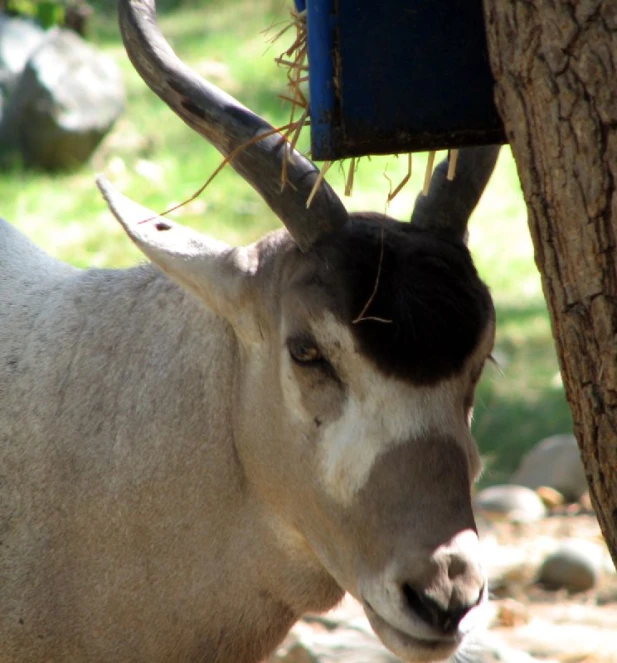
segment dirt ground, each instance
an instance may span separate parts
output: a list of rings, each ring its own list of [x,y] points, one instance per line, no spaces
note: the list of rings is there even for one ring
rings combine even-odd
[[[490,630],[511,647],[544,661],[559,661],[565,663],[617,663],[617,576],[611,562],[595,516],[591,514],[560,514],[524,526],[507,523],[494,524],[487,535],[496,538],[495,555],[502,549],[507,554],[516,548],[527,563],[512,567],[512,578],[496,591],[493,603],[493,624]],[[571,594],[565,591],[547,591],[534,582],[539,563],[562,540],[587,541],[601,546],[604,551],[604,569],[596,586],[587,592]]]

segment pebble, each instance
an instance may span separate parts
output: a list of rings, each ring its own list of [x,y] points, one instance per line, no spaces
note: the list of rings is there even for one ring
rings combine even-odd
[[[595,586],[603,570],[604,558],[602,548],[588,541],[569,540],[564,543],[545,559],[539,570],[538,581],[549,589],[564,589],[573,593],[587,591]]]
[[[484,517],[492,521],[507,520],[514,522],[524,523],[538,521],[546,515],[546,508],[542,500],[535,491],[523,486],[508,484],[503,484],[487,488],[479,492],[475,497],[474,502],[476,507]]]
[[[506,598],[499,600],[493,600],[490,605],[494,611],[494,616],[492,620],[492,625],[509,628],[513,628],[528,623],[530,619],[528,607],[524,604],[511,598]]]
[[[536,489],[536,492],[544,504],[548,509],[554,509],[564,504],[565,500],[564,496],[560,492],[549,486],[541,486]]]

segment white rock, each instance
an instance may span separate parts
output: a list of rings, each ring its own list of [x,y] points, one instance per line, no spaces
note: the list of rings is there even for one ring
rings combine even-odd
[[[124,90],[119,70],[115,63],[82,40],[77,34],[65,29],[56,28],[50,31],[32,55],[5,106],[0,129],[0,151],[6,154],[20,154],[26,164],[46,169],[73,168],[85,162],[119,116],[124,106]]]
[[[560,492],[567,500],[574,501],[578,500],[587,490],[587,483],[578,445],[574,436],[570,434],[559,434],[545,439],[540,442],[524,456],[518,469],[511,479],[513,483],[534,489],[543,486],[548,486]]]
[[[479,492],[474,499],[474,506],[483,516],[490,520],[506,520],[523,523],[536,521],[546,516],[546,509],[540,497],[531,489],[517,485],[505,484],[489,487]]]
[[[18,78],[21,74],[29,58],[45,37],[45,31],[33,22],[19,17],[11,17],[0,13],[0,85],[7,94],[11,92]]]

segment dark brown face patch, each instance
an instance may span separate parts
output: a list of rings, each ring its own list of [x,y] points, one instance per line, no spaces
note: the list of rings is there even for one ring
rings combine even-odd
[[[382,372],[421,384],[430,384],[456,373],[477,345],[488,322],[495,315],[487,287],[480,281],[468,251],[463,243],[425,231],[415,230],[409,223],[400,223],[378,215],[353,215],[347,227],[328,236],[313,248],[318,280],[333,303],[333,313],[352,330],[358,350],[371,359]]]

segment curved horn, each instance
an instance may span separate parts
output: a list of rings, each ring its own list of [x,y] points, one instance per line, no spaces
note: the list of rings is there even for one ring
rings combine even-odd
[[[151,89],[188,125],[207,139],[225,156],[233,155],[231,165],[257,191],[285,225],[301,250],[307,251],[319,237],[344,225],[348,219],[347,211],[337,195],[325,181],[321,184],[308,210],[305,204],[319,173],[318,168],[308,159],[290,147],[281,134],[275,133],[255,142],[234,154],[235,150],[259,136],[274,131],[272,126],[215,86],[204,80],[180,61],[162,35],[156,23],[155,0],[120,0],[118,5],[120,27],[126,51],[135,68]],[[281,191],[280,181],[284,159],[287,159],[287,183]]]
[[[417,198],[411,220],[415,227],[451,233],[463,241],[466,235],[468,219],[476,206],[493,171],[500,149],[499,144],[490,146],[463,148],[459,152],[454,179],[448,181],[447,176],[449,164],[449,158],[441,162],[436,168],[432,176],[428,195],[420,194]]]

